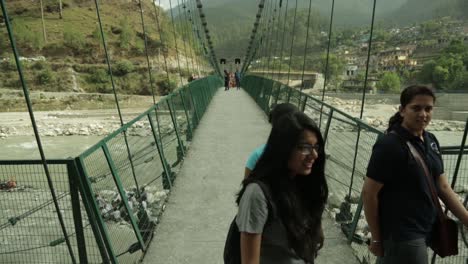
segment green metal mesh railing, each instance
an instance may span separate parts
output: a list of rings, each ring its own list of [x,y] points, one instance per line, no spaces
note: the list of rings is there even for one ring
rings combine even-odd
[[[327,164],[326,171],[330,192],[329,196],[328,211],[341,226],[342,231],[347,236],[356,256],[361,263],[375,263],[375,258],[368,250],[365,242],[370,236],[362,210],[361,191],[366,174],[367,164],[369,160],[373,145],[377,139],[383,132],[346,113],[315,98],[278,82],[258,76],[247,75],[242,82],[242,86],[253,98],[266,114],[273,104],[287,102],[291,103],[299,107],[319,124],[326,141]],[[460,198],[463,202],[465,190],[468,179],[468,146],[465,142],[462,152],[459,147],[442,147],[442,153],[444,161],[446,175],[454,187],[455,191],[461,193]],[[464,264],[468,256],[467,243],[465,239],[466,231],[460,225],[459,255],[443,259],[434,257],[434,263],[455,263]],[[433,256],[432,251],[429,256]]]
[[[0,250],[0,263],[70,263],[70,256],[64,242],[64,238],[59,226],[52,200],[41,165],[40,161],[27,160],[19,161],[0,161],[0,179],[3,183],[5,179],[14,179],[16,187],[10,189],[3,185],[0,189],[0,235],[2,243]],[[70,241],[73,247],[75,257],[78,258],[80,246],[81,252],[85,252],[90,263],[100,263],[101,259],[98,248],[93,238],[93,232],[83,206],[79,199],[78,186],[73,180],[76,176],[76,171],[73,164],[73,160],[49,160],[50,172],[56,187],[55,191],[60,208],[63,214]],[[86,244],[81,242],[86,239]]]
[[[141,259],[153,236],[153,231],[158,222],[176,175],[189,145],[195,128],[214,94],[222,83],[218,77],[211,76],[190,83],[165,97],[145,112],[129,122],[74,159],[48,161],[52,178],[56,187],[55,191],[64,219],[75,257],[82,263],[135,263]],[[7,189],[2,187],[0,191],[0,234],[1,240],[0,263],[72,263],[54,213],[54,209],[40,161],[31,160],[12,161],[0,161],[0,183],[12,179],[17,184],[16,188]],[[130,151],[127,153],[126,137]]]

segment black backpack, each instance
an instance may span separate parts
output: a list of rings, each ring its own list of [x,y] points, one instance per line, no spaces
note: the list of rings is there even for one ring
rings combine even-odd
[[[224,264],[241,264],[240,239],[240,232],[236,223],[236,218],[235,216],[230,225],[225,244],[224,251]],[[268,211],[268,215],[267,220],[265,226],[270,223],[271,218],[275,215],[274,208],[271,202],[271,198],[269,190],[267,186],[263,182],[259,181],[255,181],[261,188],[263,192],[267,202]]]

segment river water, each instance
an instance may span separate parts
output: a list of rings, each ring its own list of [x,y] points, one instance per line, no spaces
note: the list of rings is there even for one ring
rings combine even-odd
[[[45,155],[47,159],[62,159],[70,157],[75,157],[101,140],[104,136],[58,136],[54,137],[42,137],[41,140]],[[22,159],[41,159],[35,137],[31,136],[12,136],[1,140],[0,141],[1,148],[0,155],[0,160],[6,160],[13,159],[17,160]]]

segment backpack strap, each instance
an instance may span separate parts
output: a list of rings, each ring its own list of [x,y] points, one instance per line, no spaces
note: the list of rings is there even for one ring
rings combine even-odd
[[[273,202],[272,204],[272,199],[270,189],[264,182],[260,181],[255,181],[254,183],[258,184],[262,190],[263,193],[265,197],[267,203],[268,213],[267,219],[267,223],[269,222],[276,217],[276,207]]]

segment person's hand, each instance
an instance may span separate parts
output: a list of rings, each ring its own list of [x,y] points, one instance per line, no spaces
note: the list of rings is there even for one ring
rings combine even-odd
[[[380,242],[371,242],[369,246],[368,247],[370,252],[376,256],[378,257],[382,257],[384,256],[384,252],[382,243]]]
[[[319,235],[318,250],[319,250],[323,247],[324,243],[324,238],[325,240],[324,233],[322,227],[321,227],[319,231]]]

